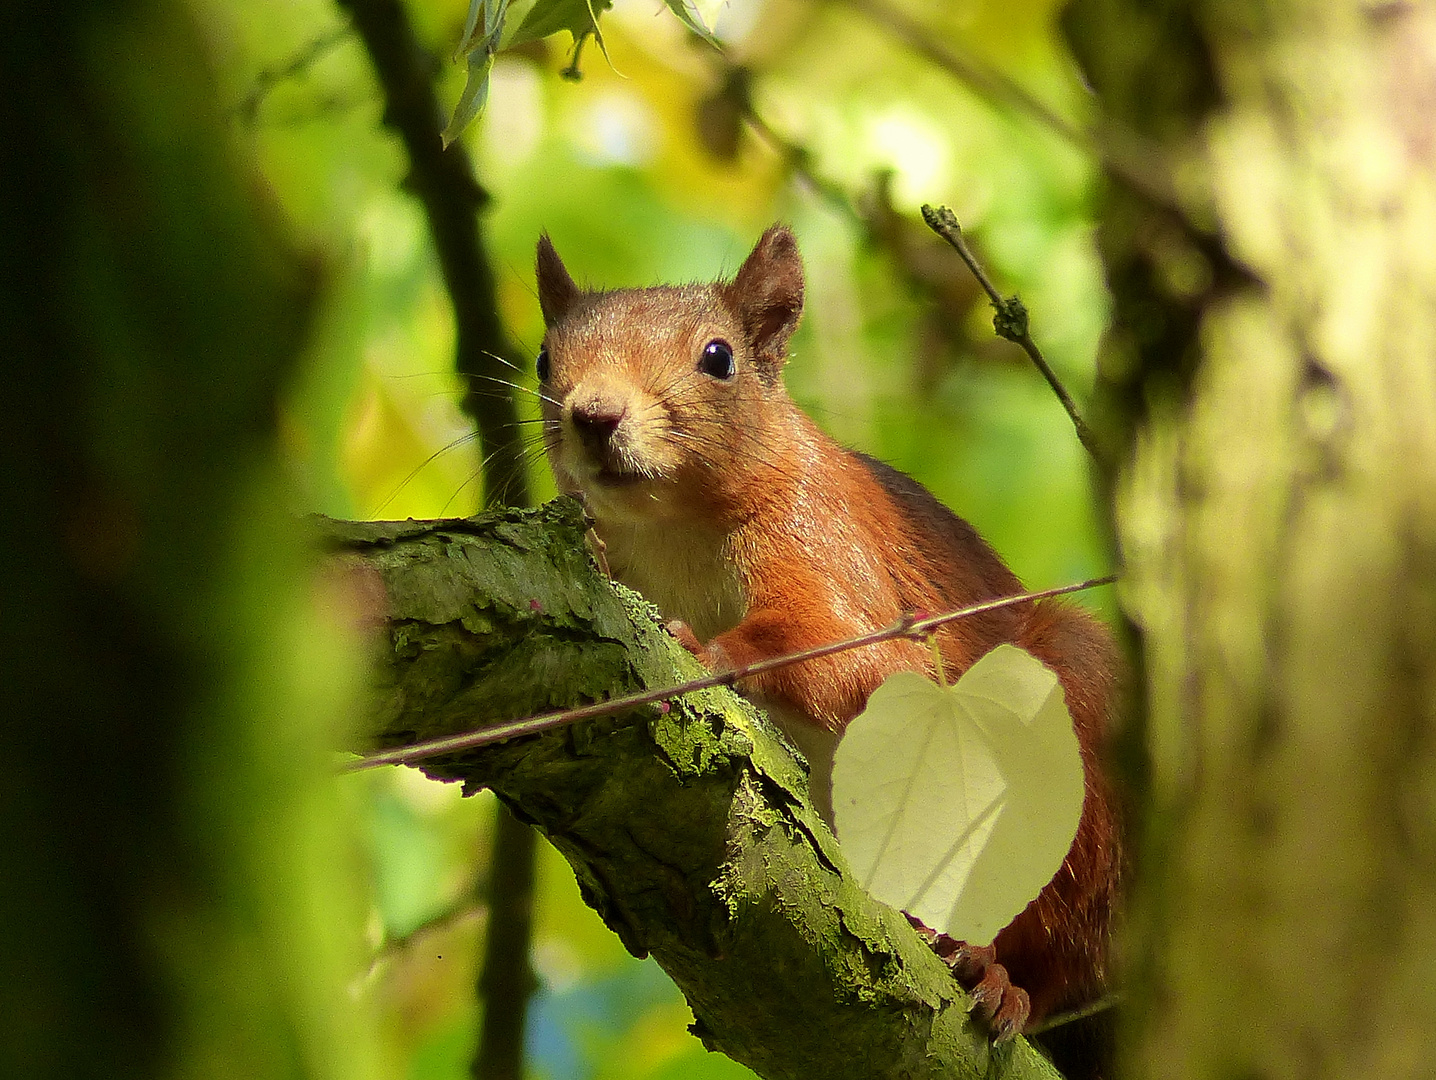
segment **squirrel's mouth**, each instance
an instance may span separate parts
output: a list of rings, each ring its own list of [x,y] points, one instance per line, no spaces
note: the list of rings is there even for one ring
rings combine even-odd
[[[564,445],[561,458],[565,471],[580,488],[597,492],[608,492],[627,499],[635,489],[641,491],[654,482],[662,480],[663,470],[658,463],[626,446],[609,443],[599,447],[583,446],[575,440]]]
[[[629,455],[605,447],[605,452],[597,453],[590,451],[581,455],[574,472],[587,485],[613,489],[636,486],[653,477],[652,470],[643,468],[641,462],[632,459]]]
[[[612,468],[607,465],[598,469],[591,477],[592,481],[607,487],[617,487],[632,486],[640,483],[647,478],[644,474],[638,472]]]

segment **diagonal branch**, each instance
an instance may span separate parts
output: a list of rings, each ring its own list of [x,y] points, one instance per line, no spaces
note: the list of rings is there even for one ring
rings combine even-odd
[[[524,456],[518,438],[517,409],[510,394],[484,389],[510,384],[510,370],[502,358],[513,353],[500,321],[494,277],[477,217],[490,198],[476,178],[460,143],[445,150],[441,142],[442,114],[431,80],[432,61],[417,40],[400,0],[340,0],[369,53],[386,98],[384,122],[402,138],[411,164],[405,185],[423,205],[455,316],[457,369],[469,378],[470,389],[463,406],[474,417],[484,448],[483,477],[486,503],[525,504],[528,500]]]
[[[244,98],[235,108],[235,115],[247,123],[254,123],[261,106],[278,85],[305,73],[351,35],[352,27],[346,23],[336,27],[318,36],[283,62],[258,72]]]
[[[934,31],[884,0],[843,0],[852,8],[899,40],[908,48],[951,75],[988,103],[1030,117],[1040,125],[1078,148],[1097,155],[1099,148],[1092,135],[1073,124],[1004,73],[970,54],[962,52],[940,40]]]
[[[902,915],[870,898],[850,876],[842,852],[809,802],[804,766],[765,719],[729,690],[714,688],[684,695],[666,711],[643,708],[424,762],[429,775],[491,789],[520,816],[535,823],[574,868],[584,897],[635,956],[653,955],[687,996],[698,1038],[769,1078],[848,1078],[1053,1077],[1051,1069],[1022,1039],[996,1048],[967,1018],[968,999]],[[598,573],[583,542],[585,524],[577,502],[564,498],[533,511],[508,511],[460,521],[326,524],[327,543],[340,563],[383,583],[387,616],[377,650],[374,738],[381,745],[404,745],[492,721],[673,684],[698,673],[697,663],[665,632],[652,607]]]
[[[1004,73],[940,40],[935,32],[885,0],[841,0],[903,43],[905,47],[954,77],[987,103],[1027,117],[1076,147],[1094,156],[1110,176],[1158,205],[1173,207],[1179,205],[1171,176],[1158,149],[1136,133],[1107,118],[1100,119],[1091,132],[1073,124]]]

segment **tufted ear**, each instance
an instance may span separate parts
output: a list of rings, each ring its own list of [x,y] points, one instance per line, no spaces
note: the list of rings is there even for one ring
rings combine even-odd
[[[563,317],[579,294],[579,290],[555,249],[547,233],[542,233],[538,241],[536,256],[536,271],[537,289],[543,318],[546,326],[551,326]]]
[[[785,360],[787,343],[802,314],[804,283],[802,263],[795,239],[786,226],[775,224],[767,229],[743,264],[732,282],[723,287],[724,298],[739,316],[754,353],[776,365]]]

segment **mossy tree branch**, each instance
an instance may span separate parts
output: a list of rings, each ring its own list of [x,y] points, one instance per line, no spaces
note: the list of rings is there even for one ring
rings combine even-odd
[[[805,769],[763,717],[726,689],[713,688],[673,702],[427,763],[428,774],[476,789],[490,786],[515,812],[539,827],[574,868],[583,895],[635,956],[653,955],[680,987],[694,1011],[696,1036],[766,1077],[1051,1077],[1054,1072],[1024,1041],[995,1049],[967,1018],[965,995],[898,912],[872,899],[850,878],[841,852],[807,798]],[[339,560],[382,582],[386,614],[377,663],[375,743],[390,746],[676,681],[695,674],[695,662],[664,633],[651,607],[598,574],[583,544],[584,523],[575,503],[561,500],[535,511],[509,511],[470,520],[422,523],[330,523],[325,533]]]

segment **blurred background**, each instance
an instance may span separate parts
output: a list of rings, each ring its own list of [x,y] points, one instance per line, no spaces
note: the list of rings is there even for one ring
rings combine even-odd
[[[105,1060],[110,1075],[468,1077],[476,1049],[496,803],[394,768],[320,784],[360,707],[354,599],[312,573],[295,514],[393,518],[471,515],[489,498],[464,395],[475,390],[455,370],[456,325],[433,242],[368,54],[340,5],[319,0],[137,0],[114,6],[77,0],[11,17],[0,40],[0,139],[5,146],[0,318],[10,370],[3,407],[5,550],[18,554],[0,601],[13,713],[36,720],[1,730],[0,880],[0,1075],[78,1076]],[[922,203],[950,205],[999,288],[1027,302],[1035,338],[1079,402],[1087,396],[1109,307],[1093,240],[1094,161],[1055,129],[1087,122],[1088,96],[1056,33],[1056,0],[740,1],[703,5],[724,51],[698,38],[657,0],[618,0],[577,60],[564,32],[498,55],[485,110],[459,140],[487,197],[479,217],[514,363],[498,392],[516,396],[532,499],[555,493],[537,442],[533,360],[543,335],[532,275],[535,240],[546,229],[579,281],[601,287],[709,279],[734,272],[767,224],[790,223],[806,257],[808,302],[786,374],[792,396],[838,439],[911,473],[979,529],[1033,589],[1109,571],[1085,455],[1056,399],[1019,348],[992,336],[991,308],[967,268],[920,221]],[[656,964],[634,960],[582,901],[567,865],[539,844],[526,1075],[547,1080],[750,1076],[686,1032],[692,1014]],[[465,0],[412,0],[405,6],[445,111],[462,95]],[[999,93],[974,94],[963,65],[996,71]],[[336,1009],[329,992],[337,975],[359,1008]],[[1014,86],[1042,105],[1013,109]]]
[[[619,0],[602,21],[607,57],[590,43],[580,58],[582,79],[562,78],[572,43],[564,33],[497,57],[487,108],[460,140],[491,199],[483,216],[503,318],[523,360],[512,375],[523,418],[536,417],[531,365],[543,332],[531,273],[535,240],[546,229],[580,283],[609,286],[705,280],[733,272],[766,224],[785,220],[799,235],[808,274],[807,308],[786,376],[793,396],[839,439],[908,471],[976,525],[1034,589],[1107,572],[1083,452],[1056,400],[1018,348],[992,336],[990,307],[965,266],[920,223],[922,202],[952,206],[1000,288],[1025,298],[1038,342],[1079,401],[1088,390],[1107,305],[1091,234],[1092,160],[1028,116],[990,105],[875,19],[843,4],[788,0],[731,0],[715,10],[722,55],[687,31],[657,0]],[[285,448],[306,509],[343,517],[459,517],[483,504],[479,460],[454,366],[454,322],[421,206],[403,187],[409,159],[382,121],[383,99],[362,44],[332,5],[314,0],[202,1],[196,5],[237,135],[298,235],[324,266],[320,322],[281,419]],[[482,895],[495,807],[486,795],[470,799],[409,769],[348,777],[371,887],[364,932],[373,960],[354,975],[354,990],[379,1009],[387,1075],[437,1080],[467,1077],[476,1037],[475,971],[486,924]],[[539,982],[526,1038],[531,1076],[601,1080],[752,1075],[686,1034],[692,1014],[653,961],[634,961],[584,904],[562,859],[541,847],[534,953]],[[1060,43],[1052,0],[946,0],[902,6],[951,48],[996,67],[1062,116],[1081,122],[1085,93]],[[465,68],[451,61],[466,15],[463,0],[419,0],[408,7],[448,108],[460,96]],[[529,489],[541,500],[554,491],[529,423]]]
[[[435,131],[464,95],[467,0],[55,0],[0,7],[0,666],[0,1076],[33,1078],[463,1078],[490,1046],[478,972],[507,904],[513,821],[495,806],[401,769],[335,777],[365,713],[365,636],[384,615],[370,594],[320,562],[309,512],[354,518],[461,516],[499,498],[553,494],[535,439],[533,244],[547,229],[575,276],[596,287],[711,278],[734,270],[768,223],[789,222],[807,258],[807,306],[786,376],[794,397],[839,439],[911,473],[981,530],[1033,588],[1108,572],[1105,515],[1115,518],[1143,701],[1126,718],[1115,749],[1144,869],[1120,950],[1136,1075],[1402,1075],[1432,1072],[1436,711],[1431,302],[1436,292],[1436,12],[1430,4],[1067,1],[1061,16],[1105,112],[1096,111],[1045,0],[671,0],[712,22],[719,51],[658,0],[619,0],[578,56],[565,32],[530,39],[494,58],[486,108],[444,157]],[[570,872],[540,843],[530,976],[517,964],[492,1002],[532,999],[523,1072],[534,1078],[743,1076],[687,1033],[688,1008],[659,969],[629,957],[579,898]],[[1097,429],[1120,468],[1096,512],[1084,453],[1054,396],[1017,348],[992,337],[990,308],[966,268],[918,220],[921,203],[950,205],[999,288],[1026,300],[1035,337],[1079,403],[1098,385]],[[494,393],[515,401],[522,454],[486,480],[469,416],[493,417]],[[450,169],[450,228],[430,229],[434,181],[411,162]],[[462,290],[444,284],[458,234],[485,252]],[[543,0],[558,24],[587,25],[590,0]],[[404,143],[390,129],[416,101],[427,135]],[[472,308],[504,325],[475,351]]]

